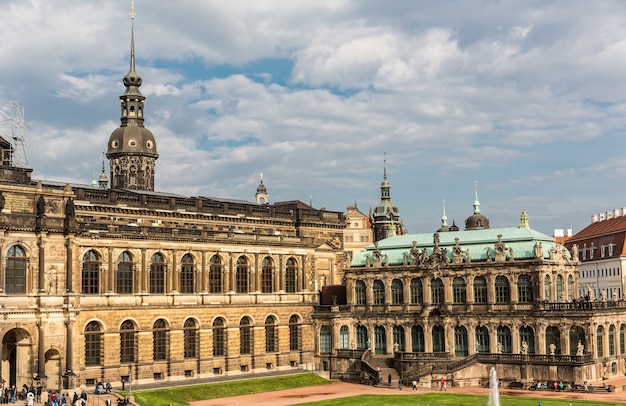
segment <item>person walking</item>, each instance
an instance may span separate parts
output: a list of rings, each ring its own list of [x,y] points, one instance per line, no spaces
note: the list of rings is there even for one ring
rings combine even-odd
[[[401,392],[402,388],[402,378],[399,378],[398,383],[399,389]]]
[[[446,382],[445,377],[442,377],[440,384],[440,391],[447,391],[446,384]]]
[[[391,374],[389,374],[388,377],[388,387],[391,388],[392,380]]]
[[[417,383],[414,379],[412,382],[412,391],[416,391],[418,390],[417,387]]]

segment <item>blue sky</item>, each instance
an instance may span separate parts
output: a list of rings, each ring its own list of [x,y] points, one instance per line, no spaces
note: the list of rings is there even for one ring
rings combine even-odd
[[[626,3],[574,1],[464,1],[272,0],[186,0],[182,2],[136,0],[135,39],[138,72],[143,78],[142,92],[146,97],[146,126],[154,133],[160,155],[156,169],[156,190],[192,196],[214,196],[253,201],[261,172],[272,202],[297,199],[340,212],[355,201],[365,213],[379,202],[384,153],[393,201],[409,231],[431,233],[439,227],[445,198],[447,217],[461,227],[472,211],[475,179],[482,210],[494,227],[517,226],[522,207],[529,211],[531,227],[551,235],[556,227],[578,231],[590,223],[590,215],[626,205],[626,190],[620,182],[626,177],[626,71]],[[28,160],[36,179],[88,183],[99,174],[109,134],[119,126],[119,96],[124,90],[121,79],[128,69],[130,45],[130,0],[103,1],[89,0],[7,0],[0,2],[0,100],[22,102],[28,126]]]

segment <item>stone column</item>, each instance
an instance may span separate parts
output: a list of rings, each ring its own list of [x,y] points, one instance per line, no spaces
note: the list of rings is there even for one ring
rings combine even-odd
[[[38,286],[37,288],[38,292],[42,293],[46,291],[45,280],[45,240],[44,242],[40,233],[37,237],[38,253]]]
[[[172,262],[171,281],[172,291],[177,292],[181,291],[180,290],[180,271],[178,268],[177,257],[178,253],[176,249],[172,250]]]
[[[148,290],[148,282],[146,277],[148,273],[146,269],[147,262],[146,255],[146,248],[141,248],[141,263],[138,278],[138,290],[143,293],[146,293]]]
[[[208,278],[207,257],[207,252],[202,250],[201,255],[201,292],[204,293],[208,292]]]
[[[235,263],[234,254],[235,253],[229,253],[230,256],[229,261],[228,282],[229,287],[228,291],[230,292],[234,292],[235,290],[235,279],[234,281],[236,271],[234,268]]]
[[[73,292],[73,287],[72,289],[73,281],[73,257],[72,242],[70,238],[68,237],[65,242],[66,254],[66,292],[71,293]]]
[[[428,305],[432,303],[432,297],[430,279],[428,278],[424,278],[423,281],[423,301],[424,305]]]
[[[69,320],[65,320],[66,332],[66,373],[69,374],[73,373],[73,339],[74,335],[73,330],[73,321]]]
[[[37,322],[38,332],[38,367],[37,376],[41,379],[46,378],[45,371],[45,339],[44,341],[45,333],[43,323],[40,321]]]
[[[116,289],[115,284],[115,274],[113,260],[113,248],[109,246],[108,251],[108,268],[107,272],[108,280],[108,291],[111,292],[115,292]]]
[[[250,277],[249,280],[249,292],[261,291],[261,269],[262,265],[260,263],[261,259],[258,253],[255,253],[253,257],[253,262],[251,265],[249,272]]]
[[[412,352],[413,350],[413,346],[412,337],[413,339],[412,332],[412,325],[409,324],[411,323],[406,323],[402,324],[403,328],[404,328],[405,340],[405,351],[408,352]]]

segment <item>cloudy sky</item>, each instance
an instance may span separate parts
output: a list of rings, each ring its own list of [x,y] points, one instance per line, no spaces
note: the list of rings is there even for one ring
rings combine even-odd
[[[146,125],[157,137],[156,190],[191,196],[215,196],[253,201],[261,172],[272,202],[297,199],[340,212],[355,201],[365,214],[378,203],[385,156],[392,197],[409,232],[432,232],[440,226],[443,198],[449,220],[462,227],[472,211],[475,179],[482,211],[495,227],[518,226],[520,210],[526,207],[533,228],[551,235],[555,228],[579,230],[589,224],[591,214],[626,206],[626,158],[626,3],[619,1],[535,1],[297,0],[136,0],[135,39],[138,72],[143,78],[142,92],[146,97]],[[125,91],[121,79],[128,70],[130,43],[130,0],[0,0],[0,100],[22,102],[28,127],[27,156],[34,178],[87,184],[99,174],[108,137],[119,124],[119,95]]]

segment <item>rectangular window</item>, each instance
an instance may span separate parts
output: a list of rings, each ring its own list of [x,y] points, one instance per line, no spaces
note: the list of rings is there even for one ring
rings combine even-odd
[[[222,293],[222,273],[221,266],[211,266],[209,276],[209,293]]]
[[[162,330],[158,330],[153,332],[154,347],[153,359],[156,361],[162,361],[167,359],[167,331]]]

